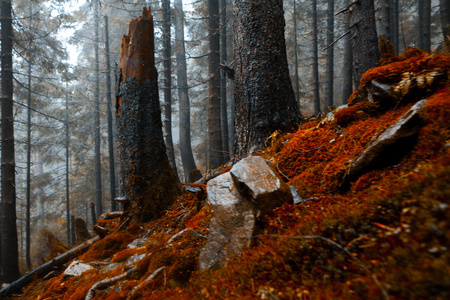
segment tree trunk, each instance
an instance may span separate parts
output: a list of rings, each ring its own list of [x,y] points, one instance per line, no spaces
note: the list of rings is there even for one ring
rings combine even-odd
[[[164,78],[163,82],[164,106],[164,122],[163,126],[164,132],[164,136],[167,150],[167,154],[170,164],[176,175],[178,174],[176,165],[172,134],[172,112],[171,108],[172,104],[172,98],[171,91],[172,93],[171,62],[171,33],[170,22],[171,18],[170,7],[170,0],[162,0],[162,13],[163,19],[162,28],[163,60]]]
[[[219,15],[219,0],[208,0],[208,13],[209,51],[209,87],[208,110],[208,148],[209,156],[208,161],[209,165],[209,169],[215,169],[224,163],[222,143],[222,137],[220,103],[220,71],[219,67],[220,55]]]
[[[31,62],[28,65],[28,75],[27,108],[27,152],[26,175],[26,224],[25,228],[26,240],[26,246],[25,253],[27,269],[29,271],[32,267],[30,254],[31,234],[31,228],[30,224],[31,220]],[[31,5],[30,7],[30,17],[31,15]],[[31,18],[30,21],[31,24]]]
[[[94,131],[95,165],[95,184],[96,188],[95,192],[96,196],[96,211],[97,217],[103,213],[102,196],[101,166],[101,162],[100,145],[101,142],[100,137],[100,102],[99,79],[100,75],[99,66],[99,15],[98,10],[99,0],[95,0],[94,5],[94,25],[95,29],[94,44],[95,60],[94,83],[95,86],[94,91],[95,108],[94,117]]]
[[[317,9],[317,0],[312,0],[312,27],[313,51],[312,49],[313,55],[312,69],[313,83],[313,91],[314,113],[315,115],[319,115],[321,112],[320,102],[319,87],[319,82],[318,59],[318,32]]]
[[[297,12],[296,1],[298,0],[293,0],[293,21],[294,49],[294,68],[295,88],[295,94],[297,102],[300,108],[300,89],[299,85],[300,79],[299,81],[298,62],[298,51],[297,30]]]
[[[234,11],[234,48],[236,62],[235,66],[236,146],[236,154],[238,158],[249,155],[252,151],[264,146],[264,142],[270,134],[277,130],[288,130],[294,127],[301,118],[289,75],[284,34],[284,14],[281,0],[271,1],[243,0],[236,0]]]
[[[186,58],[185,54],[184,31],[184,14],[182,4],[182,0],[174,0],[175,20],[175,43],[177,67],[177,82],[178,90],[179,112],[179,124],[180,130],[179,134],[180,144],[180,150],[184,173],[189,182],[194,182],[202,176],[196,166],[192,150],[191,143],[190,114],[190,104],[188,92]]]
[[[108,133],[109,164],[110,186],[110,202],[112,211],[117,211],[117,202],[113,199],[115,199],[116,188],[115,183],[115,166],[114,143],[113,125],[112,108],[111,76],[110,52],[109,43],[109,37],[108,18],[105,14],[104,18],[105,22],[105,38],[106,78],[106,99],[107,111]]]
[[[13,93],[13,84],[12,41],[13,37],[11,0],[3,0],[1,8],[1,54],[2,59],[1,68],[1,89],[2,93],[1,114],[1,126],[2,130],[1,141],[1,190],[2,226],[3,230],[2,235],[2,252],[4,277],[3,278],[5,282],[12,282],[20,276],[18,264],[18,245],[16,219],[16,200],[15,177],[15,158],[14,135]]]
[[[380,7],[379,12],[379,30],[378,34],[380,35],[384,35],[387,41],[391,41],[391,11],[390,2],[393,0],[380,0],[379,3]]]
[[[327,43],[328,47],[326,51],[326,108],[329,109],[333,107],[334,105],[333,101],[334,87],[334,46],[330,46],[334,41],[334,0],[328,0],[327,19]]]
[[[221,115],[222,125],[221,123],[222,131],[222,144],[224,160],[226,162],[230,160],[229,137],[228,125],[227,100],[227,78],[226,71],[222,70],[221,74],[220,89]],[[227,59],[227,5],[226,0],[220,0],[220,23],[221,27],[220,32],[220,49],[221,47],[220,55],[221,63],[226,65]]]
[[[398,55],[399,51],[399,19],[398,21],[399,13],[399,0],[390,0],[390,33],[391,41],[394,45],[395,51]]]
[[[66,157],[65,164],[65,171],[66,199],[66,220],[67,240],[67,244],[71,246],[71,225],[70,218],[71,214],[70,209],[70,201],[69,178],[69,146],[70,142],[69,137],[69,125],[68,110],[69,112],[68,106],[69,98],[68,93],[68,89],[66,92],[66,101],[65,106],[66,110],[65,121],[65,139],[66,137],[65,146]],[[66,87],[67,89],[67,85],[66,83]]]
[[[361,0],[351,7],[350,33],[352,40],[353,66],[354,84],[358,88],[361,77],[368,69],[377,66],[380,56],[379,51],[377,34],[375,21],[374,6],[373,0]]]
[[[159,101],[158,87],[154,56],[154,41],[153,18],[149,10],[144,8],[142,16],[130,22],[128,34],[123,37],[120,53],[118,73],[116,77],[117,99],[116,108],[120,173],[120,180],[123,190],[131,201],[128,210],[134,216],[143,221],[154,219],[162,216],[175,199],[177,187],[176,177],[168,161],[162,130],[161,111]]]
[[[440,11],[439,9],[440,15],[441,27],[444,39],[444,43],[448,51],[450,52],[450,1],[446,0],[440,0]]]
[[[342,104],[346,104],[348,99],[352,93],[353,89],[352,68],[353,57],[352,59],[351,35],[347,34],[344,39],[344,53],[343,64],[343,81],[342,100]],[[350,30],[350,14],[346,13],[345,16],[345,26],[346,30]]]

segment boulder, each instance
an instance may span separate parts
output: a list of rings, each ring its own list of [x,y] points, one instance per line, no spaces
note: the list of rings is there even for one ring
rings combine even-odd
[[[208,201],[213,207],[214,211],[209,228],[209,234],[206,246],[200,253],[199,262],[201,269],[217,269],[226,265],[227,260],[233,256],[240,256],[244,248],[250,246],[253,235],[257,228],[257,220],[263,217],[276,207],[287,203],[293,204],[293,197],[290,188],[267,162],[261,157],[249,157],[236,164],[230,171],[211,180],[207,183]]]
[[[423,117],[422,112],[427,100],[422,100],[418,102],[409,110],[394,124],[383,132],[351,165],[341,187],[348,188],[350,182],[356,179],[363,174],[372,169],[385,167],[393,165],[407,153],[412,147],[415,141],[414,137],[421,127],[423,123]]]
[[[67,267],[63,274],[64,277],[74,276],[78,276],[88,270],[89,270],[94,268],[90,265],[81,261],[79,261],[75,260]]]

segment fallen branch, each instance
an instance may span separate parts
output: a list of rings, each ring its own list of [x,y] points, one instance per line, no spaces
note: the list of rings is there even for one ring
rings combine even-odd
[[[89,247],[100,239],[98,236],[97,236],[87,241],[47,262],[38,267],[20,278],[1,290],[0,291],[0,299],[4,298],[8,295],[12,293],[18,292],[24,287],[35,279],[43,277],[50,272],[55,268],[61,266],[70,260],[74,257],[78,256],[87,251]]]
[[[137,286],[132,289],[127,298],[127,300],[129,300],[133,299],[133,298],[139,289],[140,289],[146,284],[155,278],[161,271],[165,269],[165,266],[164,266],[162,267],[161,267],[156,270],[151,274],[142,282]],[[86,300],[88,300],[87,298]]]
[[[349,250],[344,247],[336,242],[327,238],[320,236],[294,236],[278,235],[274,235],[270,234],[268,235],[257,235],[251,238],[266,237],[285,238],[299,240],[310,240],[315,239],[324,241],[332,245],[341,250],[354,260],[364,271],[367,275],[371,277],[382,293],[383,299],[388,300],[390,299],[388,294],[376,277],[368,268],[363,262],[354,256],[352,254]]]
[[[97,290],[104,289],[109,286],[118,281],[129,276],[132,272],[136,271],[136,267],[133,267],[133,268],[124,273],[117,276],[100,281],[94,284],[89,290],[85,298],[85,300],[91,300],[95,295],[95,291]]]

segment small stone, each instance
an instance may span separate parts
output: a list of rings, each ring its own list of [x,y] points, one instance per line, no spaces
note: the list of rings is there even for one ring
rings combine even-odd
[[[298,204],[306,201],[306,200],[299,196],[298,191],[299,190],[295,187],[291,186],[288,187],[291,189],[291,194],[292,192],[294,204]]]
[[[63,277],[76,276],[78,276],[82,274],[86,271],[94,268],[90,265],[81,261],[76,261],[78,260],[74,261],[66,268],[66,269],[63,274]]]

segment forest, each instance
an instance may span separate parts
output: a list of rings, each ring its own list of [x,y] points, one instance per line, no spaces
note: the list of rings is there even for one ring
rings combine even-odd
[[[449,297],[450,181],[450,2],[446,0],[160,0],[0,0],[1,98],[0,299],[445,299]]]

